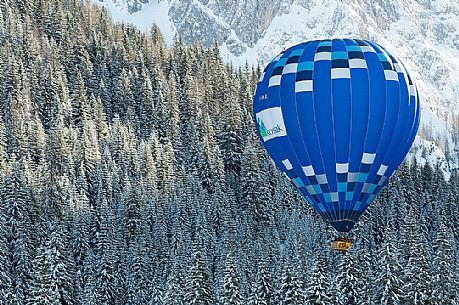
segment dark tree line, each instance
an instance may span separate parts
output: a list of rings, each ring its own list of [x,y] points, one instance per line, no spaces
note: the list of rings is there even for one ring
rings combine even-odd
[[[283,304],[456,304],[458,291],[459,183],[456,170],[447,182],[440,170],[429,165],[404,164],[355,229],[353,250],[345,255],[330,252],[327,245],[333,235],[331,229],[310,210],[268,159],[256,137],[251,114],[251,98],[260,72],[255,67],[235,68],[223,62],[216,46],[207,50],[198,44],[187,46],[177,37],[172,48],[167,48],[157,26],[145,35],[129,25],[113,24],[105,11],[83,0],[5,0],[0,5],[0,304]]]

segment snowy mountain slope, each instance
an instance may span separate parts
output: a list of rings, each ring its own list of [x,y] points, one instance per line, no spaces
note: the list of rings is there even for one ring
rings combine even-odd
[[[93,0],[107,7],[116,21],[132,22],[144,31],[154,22],[160,26],[168,43],[172,43],[173,35],[179,32],[187,42],[199,41],[208,46],[217,41],[224,58],[237,64],[251,63],[263,65],[283,49],[302,41],[318,38],[343,37],[351,37],[369,39],[382,44],[403,59],[411,73],[416,77],[423,105],[421,130],[413,152],[435,145],[435,160],[441,160],[441,166],[447,173],[452,168],[459,167],[459,18],[459,2],[444,0],[288,0],[236,0],[232,1],[214,0],[157,1],[153,0]],[[427,158],[421,153],[414,153],[421,162],[429,161],[435,163],[432,158]]]

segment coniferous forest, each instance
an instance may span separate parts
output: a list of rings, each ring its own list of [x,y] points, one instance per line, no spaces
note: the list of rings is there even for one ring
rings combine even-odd
[[[413,162],[402,166],[353,231],[353,246],[348,254],[332,252],[328,246],[334,231],[313,212],[269,160],[258,140],[251,115],[251,99],[259,74],[258,67],[235,68],[223,62],[216,46],[207,50],[198,44],[187,46],[177,37],[172,48],[167,47],[157,27],[145,34],[131,26],[113,23],[105,11],[84,0],[7,0],[0,3],[0,304],[98,304],[249,304],[253,305],[298,304],[458,304],[459,297],[459,178],[456,170],[447,181],[438,168]]]

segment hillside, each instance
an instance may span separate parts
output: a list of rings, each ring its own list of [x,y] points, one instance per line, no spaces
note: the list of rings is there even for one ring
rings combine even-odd
[[[256,0],[232,1],[214,0],[158,1],[116,0],[93,0],[95,2],[106,6],[115,20],[132,23],[142,30],[147,31],[155,22],[164,34],[167,42],[171,45],[175,34],[181,35],[186,43],[199,42],[210,48],[214,42],[219,44],[223,59],[236,65],[259,64],[263,66],[272,58],[285,48],[306,40],[336,37],[349,37],[373,40],[383,45],[403,59],[416,78],[422,100],[423,108],[421,120],[422,126],[410,156],[416,156],[419,163],[423,164],[427,161],[434,167],[438,163],[448,177],[451,169],[459,167],[459,89],[459,72],[456,67],[459,66],[459,3],[454,1],[434,0],[379,0],[365,1],[335,0],[321,1],[288,0],[264,1]]]
[[[459,177],[456,170],[452,170],[450,179],[446,181],[441,168],[405,162],[352,232],[353,249],[345,255],[329,251],[328,245],[335,233],[309,208],[269,160],[256,137],[251,114],[251,96],[260,73],[255,67],[236,68],[224,62],[218,47],[206,48],[200,44],[187,45],[178,37],[169,48],[156,26],[146,33],[132,26],[113,23],[107,12],[86,0],[8,1],[0,4],[0,297],[0,304],[99,304],[162,304],[363,304],[392,303],[453,304],[458,302]]]

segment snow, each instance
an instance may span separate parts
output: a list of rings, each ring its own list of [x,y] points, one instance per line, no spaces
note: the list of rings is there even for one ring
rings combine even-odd
[[[423,166],[427,163],[435,165],[435,164],[439,164],[441,169],[444,174],[446,179],[450,179],[450,170],[448,166],[444,161],[445,159],[445,155],[443,151],[437,146],[435,142],[426,140],[418,136],[413,144],[413,148],[407,158],[411,161],[414,157],[418,163]],[[427,148],[427,153],[423,155],[421,148]]]
[[[142,31],[149,32],[153,24],[157,24],[161,31],[167,44],[172,45],[174,36],[176,32],[175,26],[170,20],[168,13],[170,6],[170,1],[164,1],[158,2],[158,0],[153,0],[146,4],[142,4],[142,8],[140,11],[130,14],[127,7],[122,5],[117,5],[111,1],[107,1],[101,2],[94,0],[93,1],[97,4],[105,6],[115,22],[123,22],[132,24]]]
[[[247,63],[250,65],[258,65],[258,55],[255,49],[251,48],[247,48],[245,52],[239,56],[234,55],[228,48],[227,44],[225,43],[218,47],[222,57],[226,62],[230,62],[236,66],[242,66]],[[229,38],[231,38],[236,41],[241,42],[240,41],[236,34],[234,30],[231,30],[231,34]]]

